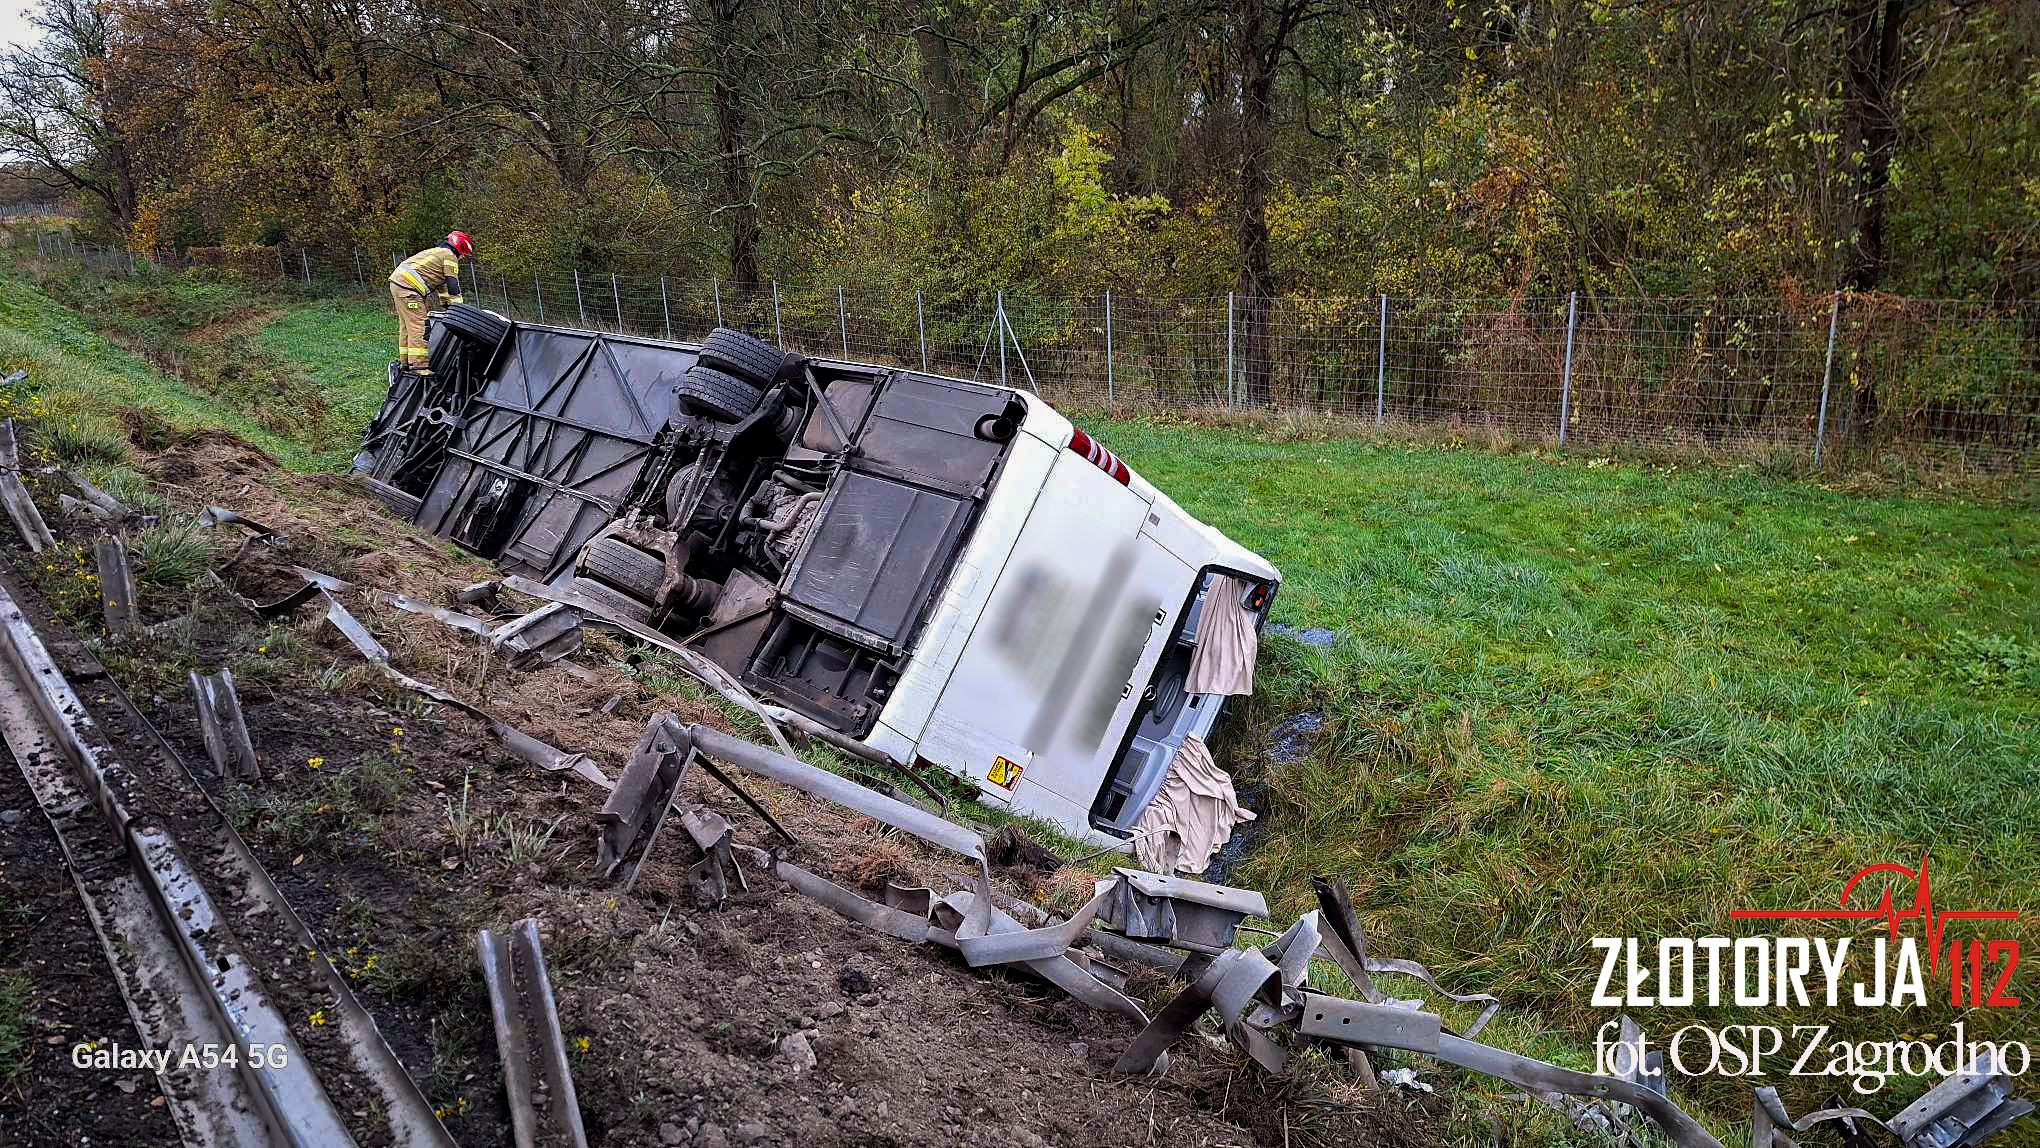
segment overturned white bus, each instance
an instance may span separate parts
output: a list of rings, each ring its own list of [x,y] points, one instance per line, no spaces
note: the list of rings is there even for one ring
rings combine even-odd
[[[1250,691],[1255,639],[1281,578],[1274,566],[1188,514],[1034,394],[912,370],[802,357],[725,328],[696,345],[512,322],[469,307],[434,316],[432,377],[398,371],[356,466],[391,504],[424,526],[603,610],[681,640],[756,694],[903,768],[935,766],[973,782],[984,800],[1044,818],[1079,836],[1110,842],[1130,839],[1189,745],[1197,759],[1228,695]]]

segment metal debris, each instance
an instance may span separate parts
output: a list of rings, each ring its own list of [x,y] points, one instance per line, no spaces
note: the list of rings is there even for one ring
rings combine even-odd
[[[561,1137],[576,1148],[587,1148],[587,1140],[568,1063],[565,1044],[535,919],[527,918],[512,926],[507,946],[488,928],[478,932],[478,953],[490,998],[492,1014],[516,1146],[526,1148]],[[533,1059],[539,1069],[534,1080]]]
[[[1973,1072],[1951,1075],[1887,1121],[1857,1107],[1836,1107],[1817,1110],[1795,1120],[1789,1116],[1774,1087],[1756,1089],[1752,1118],[1752,1148],[1797,1148],[1797,1142],[1787,1133],[1804,1132],[1822,1123],[1841,1122],[1846,1132],[1845,1140],[1860,1137],[1859,1122],[1892,1134],[1905,1148],[1974,1148],[2034,1110],[2032,1102],[2012,1095],[2012,1077],[2004,1071],[2001,1055],[1994,1048],[1976,1059]]]
[[[1116,931],[1130,939],[1157,942],[1193,952],[1216,955],[1232,948],[1236,928],[1247,916],[1267,917],[1269,908],[1259,892],[1123,868],[1114,870],[1120,879],[1111,883],[1116,894],[1100,918]]]
[[[705,772],[736,796],[790,846],[798,851],[802,844],[746,789],[708,758],[702,758],[701,763]]]
[[[221,777],[260,781],[259,767],[242,711],[231,670],[222,669],[217,675],[202,675],[196,670],[190,671],[189,676],[207,755]]]
[[[1352,980],[1366,1002],[1389,1003],[1389,999],[1372,983],[1371,974],[1378,973],[1408,976],[1421,982],[1446,998],[1459,1003],[1480,1003],[1486,1006],[1461,1036],[1471,1039],[1484,1029],[1501,1008],[1501,999],[1486,993],[1458,994],[1444,988],[1425,965],[1407,960],[1372,958],[1367,955],[1366,939],[1344,882],[1323,877],[1313,877],[1313,885],[1320,907],[1320,917],[1326,927],[1322,943],[1325,952]]]
[[[133,632],[137,626],[135,589],[127,549],[122,539],[116,535],[97,540],[94,547],[104,619],[108,629],[115,637],[123,637]]]
[[[490,644],[502,654],[513,669],[533,670],[578,652],[583,643],[582,616],[577,608],[561,603],[548,603],[538,609],[498,626],[486,635]]]
[[[781,752],[789,758],[794,757],[794,751],[776,720],[748,689],[712,662],[664,634],[618,614],[601,604],[588,601],[575,594],[513,573],[502,580],[501,585],[532,597],[573,606],[587,619],[594,619],[672,654],[690,674],[731,702],[756,716]]]
[[[211,572],[215,580],[225,586],[225,575],[244,559],[254,545],[261,544],[282,545],[284,537],[272,528],[223,507],[211,506],[202,511],[194,520],[200,528],[214,528],[224,525],[237,525],[248,531],[234,555]],[[243,596],[242,601],[255,610],[254,604]]]
[[[22,537],[33,553],[39,554],[55,545],[54,538],[20,477],[20,462],[15,426],[12,419],[0,420],[0,500]]]
[[[613,877],[629,860],[621,888],[630,889],[662,826],[678,786],[694,758],[692,742],[669,711],[653,718],[598,816],[597,871],[604,877]]]
[[[62,473],[80,493],[83,499],[99,517],[115,520],[123,520],[132,516],[134,512],[119,500],[94,484],[77,471],[66,469]]]
[[[929,843],[984,863],[984,842],[975,832],[840,776],[720,731],[696,724],[688,728],[696,748],[709,757],[828,800],[905,831]]]
[[[582,646],[581,613],[572,606],[552,602],[500,625],[490,620],[395,593],[379,592],[375,596],[400,610],[431,617],[446,625],[483,639],[492,649],[502,654],[511,669],[534,670],[577,652]]]
[[[497,580],[486,580],[463,587],[454,593],[454,600],[463,605],[484,605],[492,602],[500,592],[501,582]]]
[[[113,516],[96,506],[69,494],[59,493],[60,513],[66,516],[85,517],[104,522],[113,520]]]
[[[324,583],[308,580],[307,585],[280,602],[267,607],[250,606],[259,612],[287,605],[292,609],[315,597],[324,600],[326,621],[343,635],[373,665],[398,685],[483,721],[504,746],[521,759],[547,772],[571,772],[607,790],[615,784],[584,754],[568,754],[504,722],[447,691],[406,675],[391,664],[388,651],[334,595],[333,586],[346,587],[346,583],[315,572],[293,567],[310,579],[324,579]]]
[[[855,783],[698,724],[673,731],[708,768],[716,759],[829,800],[980,862],[976,887],[947,894],[891,884],[878,902],[759,848],[735,843],[727,820],[703,809],[684,810],[681,819],[702,855],[689,874],[699,896],[711,902],[723,899],[739,858],[852,921],[910,943],[933,942],[958,950],[972,967],[1008,965],[1026,968],[1093,1008],[1125,1015],[1143,1027],[1116,1064],[1127,1073],[1166,1073],[1168,1050],[1214,1011],[1223,1035],[1265,1071],[1282,1072],[1295,1049],[1313,1043],[1344,1054],[1366,1082],[1375,1082],[1367,1051],[1396,1048],[1517,1084],[1534,1097],[1635,1145],[1644,1142],[1628,1123],[1632,1110],[1644,1114],[1680,1148],[1722,1148],[1717,1139],[1668,1097],[1661,1059],[1630,1066],[1619,1075],[1586,1074],[1471,1040],[1501,1005],[1493,995],[1451,993],[1420,963],[1372,957],[1343,882],[1314,878],[1319,904],[1260,949],[1233,947],[1244,920],[1268,912],[1262,893],[1123,868],[1096,884],[1092,900],[1066,919],[1023,904],[1031,929],[994,903],[982,841],[973,831]],[[1907,1148],[1971,1148],[2032,1110],[1993,1061],[1976,1074],[1950,1079],[1886,1124],[1860,1109],[1828,1109],[1791,1122],[1773,1092],[1759,1091],[1752,1148],[1797,1148],[1787,1134],[1826,1120],[1866,1121],[1897,1134]],[[1086,946],[1173,971],[1184,986],[1152,1019],[1122,991],[1123,975]],[[1373,980],[1378,973],[1412,977],[1453,1001],[1486,1006],[1462,1036],[1419,1000],[1390,999]],[[1310,964],[1324,958],[1343,969],[1365,999],[1354,1000],[1308,987]],[[1623,1016],[1624,1042],[1641,1045],[1641,1029]],[[1189,953],[1172,963],[1150,941]],[[1414,1087],[1414,1075],[1383,1075],[1390,1084]],[[673,730],[671,715],[661,715],[652,728]]]
[[[431,604],[401,594],[383,593],[376,596],[398,609],[431,617],[450,627],[481,637],[487,637],[495,627],[489,620]]]
[[[681,813],[681,824],[702,854],[701,860],[689,868],[688,877],[698,902],[705,905],[718,905],[727,899],[731,880],[743,891],[748,891],[749,886],[734,858],[732,850],[732,827],[722,815],[706,809],[691,808]]]
[[[1893,1117],[1887,1126],[1911,1148],[1971,1148],[2034,1110],[2032,1102],[2012,1096],[2012,1077],[2005,1072],[2001,1052],[1994,1049],[1975,1066],[1981,1071],[1952,1076]]]

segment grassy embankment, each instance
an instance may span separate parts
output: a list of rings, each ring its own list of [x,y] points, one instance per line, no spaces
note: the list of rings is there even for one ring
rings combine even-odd
[[[1348,876],[1382,953],[1426,960],[1461,985],[1498,992],[1513,1005],[1493,1031],[1508,1046],[1576,1060],[1601,1015],[1587,1005],[1597,964],[1588,937],[1733,933],[1729,909],[1829,903],[1859,866],[1931,856],[1942,906],[2029,909],[2040,823],[2040,521],[2031,512],[1954,500],[1855,496],[1733,469],[1658,466],[1123,421],[1094,427],[1162,489],[1286,570],[1276,618],[1342,633],[1328,653],[1271,641],[1261,690],[1228,748],[1236,772],[1268,790],[1270,831],[1237,880],[1266,889],[1285,913],[1303,908],[1313,871]],[[391,323],[373,302],[299,301],[251,326],[253,357],[267,370],[320,394],[330,414],[311,441],[234,391],[172,380],[94,339],[83,320],[17,280],[0,280],[0,369],[36,363],[59,380],[82,425],[117,428],[111,408],[145,404],[179,425],[219,425],[245,435],[297,470],[341,467],[380,396]],[[205,286],[171,282],[94,290],[93,321],[132,345],[152,304],[186,317],[163,326],[186,346],[212,333],[180,295]],[[1930,1031],[1956,1018],[1943,1008],[1914,1013],[1737,1014],[1737,1019],[1834,1022],[1861,1039]],[[1273,766],[1258,748],[1274,720],[1310,708],[1324,713],[1325,729],[1303,761]],[[1722,1121],[1748,1103],[1743,1085],[1679,1082]],[[2018,1034],[2003,1013],[1965,1016],[1972,1033]],[[1845,1081],[1818,1081],[1785,1090],[1798,1108]],[[1730,1012],[1643,1015],[1651,1031]],[[1896,1107],[1897,1082],[1873,1106]]]
[[[1306,761],[1265,769],[1274,823],[1240,879],[1300,910],[1313,871],[1350,874],[1383,953],[1415,956],[1542,1013],[1546,1024],[1582,1036],[1607,1016],[1587,1006],[1599,960],[1589,937],[1775,933],[1730,921],[1732,908],[1807,908],[1833,903],[1845,878],[1868,863],[1931,858],[1941,907],[2031,909],[2040,825],[2040,519],[2027,512],[1955,501],[1851,496],[1718,468],[1684,469],[1352,441],[1282,442],[1150,424],[1110,426],[1108,441],[1188,508],[1279,563],[1288,576],[1277,617],[1343,632],[1327,654],[1278,643],[1252,726],[1310,707],[1325,713],[1326,732]],[[1959,1017],[1943,1007],[1898,1015],[1843,1008],[1790,1018],[1755,1009],[1733,1019],[1834,1024],[1862,1040],[1934,1031]],[[1963,1015],[1972,1034],[2023,1035],[2017,1011]],[[1662,1036],[1706,1011],[1639,1016]],[[1816,932],[1872,937],[1883,923],[1815,925]],[[1707,1095],[1725,1108],[1748,1093],[1716,1086]],[[1506,1020],[1498,1032],[1526,1045],[1534,1036]],[[1235,767],[1254,778],[1254,750],[1241,749]],[[1785,1090],[1803,1101],[1833,1080]]]

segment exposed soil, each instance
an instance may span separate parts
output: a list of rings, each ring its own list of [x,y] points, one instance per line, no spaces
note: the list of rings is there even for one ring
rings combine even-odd
[[[106,967],[104,951],[78,897],[59,844],[28,785],[4,746],[0,746],[0,972],[26,975],[30,993],[19,1066],[0,1063],[0,1143],[27,1147],[88,1144],[157,1144],[174,1142],[178,1134],[151,1072],[79,1069],[70,1060],[75,1045],[90,1041],[136,1049],[142,1047],[115,982]]]
[[[233,667],[263,771],[260,785],[204,779],[464,1145],[506,1144],[507,1113],[474,946],[475,929],[538,917],[591,1143],[613,1145],[1431,1144],[1439,1141],[1440,1111],[1411,1107],[1406,1093],[1369,1096],[1327,1090],[1322,1062],[1304,1055],[1290,1083],[1270,1081],[1224,1046],[1185,1041],[1166,1079],[1129,1080],[1110,1067],[1135,1030],[1023,975],[970,969],[949,952],[865,931],[760,875],[721,909],[699,909],[685,890],[694,848],[670,825],[627,897],[593,874],[594,828],[604,792],[577,777],[542,773],[503,752],[480,723],[391,686],[307,607],[293,617],[264,622],[213,591],[180,637],[103,653],[143,714],[189,762],[205,761],[183,672]],[[344,480],[292,477],[231,436],[143,434],[149,468],[180,508],[224,505],[283,532],[288,545],[249,547],[230,575],[239,593],[266,602],[294,588],[293,563],[438,604],[489,568],[415,531]],[[673,708],[686,720],[721,724],[720,712],[629,645],[596,636],[570,666],[509,672],[466,635],[358,592],[345,599],[405,672],[449,689],[560,748],[588,753],[613,777],[652,713]],[[866,890],[898,877],[953,889],[944,861],[880,826],[790,790],[746,784],[807,845],[800,863]],[[730,817],[744,841],[768,845],[761,821],[697,771],[681,791]],[[1046,878],[1025,865],[1009,870],[1021,895],[1082,896],[1083,878]],[[222,527],[220,559],[235,554],[242,531]],[[64,967],[87,980],[104,973],[82,956]],[[1155,1004],[1168,990],[1154,979],[1139,985]]]

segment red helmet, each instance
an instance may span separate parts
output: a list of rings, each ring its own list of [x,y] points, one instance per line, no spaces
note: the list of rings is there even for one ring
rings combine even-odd
[[[448,246],[459,256],[464,258],[472,256],[474,248],[470,238],[464,231],[454,230],[449,233],[445,241]]]

